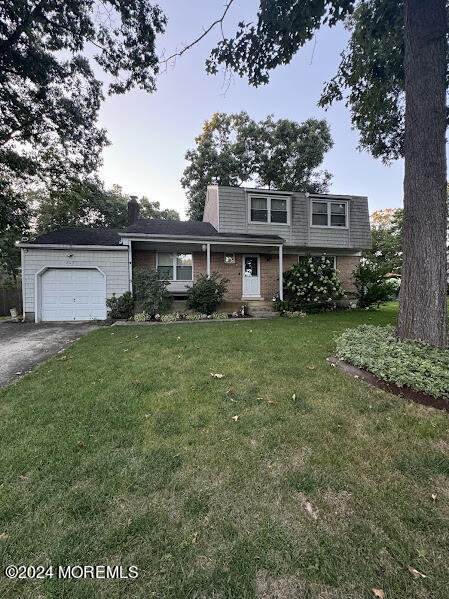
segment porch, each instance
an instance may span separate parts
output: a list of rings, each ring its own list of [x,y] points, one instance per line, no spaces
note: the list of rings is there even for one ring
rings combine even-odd
[[[145,268],[159,271],[162,278],[170,281],[168,289],[177,300],[185,296],[188,288],[195,282],[199,275],[209,276],[214,272],[218,272],[229,280],[227,292],[225,298],[226,302],[271,302],[274,295],[283,296],[282,272],[296,260],[292,256],[284,257],[282,241],[256,241],[252,240],[235,242],[224,240],[185,240],[161,239],[155,240],[127,239],[130,257],[130,278],[132,282],[132,271],[138,268]]]

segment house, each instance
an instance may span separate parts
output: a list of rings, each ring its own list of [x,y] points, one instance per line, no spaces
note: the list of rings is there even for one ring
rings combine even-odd
[[[370,233],[367,197],[276,191],[238,187],[208,186],[203,222],[188,222],[139,219],[139,205],[134,197],[128,203],[128,225],[124,230],[66,229],[55,230],[21,243],[24,315],[26,320],[43,321],[106,319],[106,298],[132,290],[132,273],[135,268],[157,269],[163,278],[170,281],[168,289],[177,298],[185,297],[187,288],[200,275],[218,271],[229,279],[226,302],[250,303],[253,309],[263,305],[270,308],[274,294],[282,295],[282,273],[307,253],[332,257],[345,290],[350,294],[354,292],[353,273],[363,249],[370,247]]]

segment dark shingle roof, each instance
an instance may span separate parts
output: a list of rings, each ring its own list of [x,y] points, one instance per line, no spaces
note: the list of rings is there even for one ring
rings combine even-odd
[[[210,223],[198,221],[182,221],[147,219],[139,219],[137,223],[124,229],[101,229],[79,228],[65,228],[57,229],[30,239],[25,243],[36,244],[79,245],[119,246],[121,239],[120,234],[170,235],[190,237],[204,237],[253,239],[282,240],[278,235],[260,235],[233,233],[219,233]]]
[[[278,239],[282,239],[276,235],[260,235],[233,233],[219,233],[209,222],[195,221],[181,221],[150,219],[139,219],[136,224],[130,226],[124,229],[123,233],[136,234],[163,235],[196,236],[234,238]]]
[[[99,245],[112,246],[120,244],[120,236],[118,235],[119,229],[100,229],[78,228],[61,228],[49,232],[28,240],[27,243],[36,244],[80,245]]]

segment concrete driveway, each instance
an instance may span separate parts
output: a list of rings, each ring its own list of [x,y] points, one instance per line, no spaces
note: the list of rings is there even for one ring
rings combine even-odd
[[[99,324],[82,322],[76,323],[18,323],[6,321],[8,322],[0,322],[0,387],[20,378],[39,364],[49,358],[60,350],[67,347],[83,335],[97,328]]]

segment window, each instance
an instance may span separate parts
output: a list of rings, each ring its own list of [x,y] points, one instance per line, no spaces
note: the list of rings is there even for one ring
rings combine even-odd
[[[224,262],[227,264],[235,264],[235,255],[234,253],[230,253],[230,254],[225,253],[224,256]]]
[[[330,227],[347,227],[347,202],[327,201],[312,201],[311,218],[311,226]]]
[[[265,223],[288,224],[288,199],[284,198],[268,197],[250,196],[249,201],[249,223]]]
[[[268,199],[264,198],[252,197],[251,200],[251,222],[257,222],[268,223]]]
[[[193,281],[193,265],[192,254],[171,253],[165,252],[157,252],[157,270],[162,279],[173,281]]]
[[[287,199],[277,199],[271,198],[271,206],[270,210],[271,214],[271,223],[280,223],[287,224]]]

